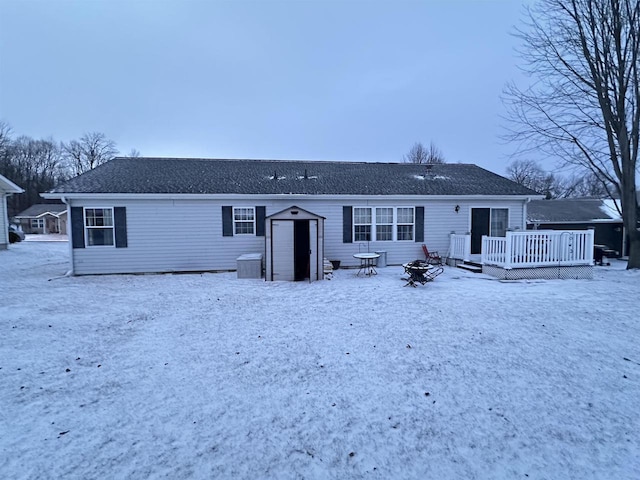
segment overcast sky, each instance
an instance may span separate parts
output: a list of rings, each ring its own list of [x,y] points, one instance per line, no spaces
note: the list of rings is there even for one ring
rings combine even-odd
[[[522,18],[524,0],[376,1],[354,0],[243,1],[113,0],[0,0],[0,119],[10,123],[15,133],[68,141],[90,131],[105,132],[125,155],[134,147],[145,156],[294,159],[398,162],[415,142],[435,142],[449,162],[473,163],[502,174],[513,148],[499,139],[505,125],[500,95],[507,81],[524,81],[518,70],[517,41],[511,34]]]

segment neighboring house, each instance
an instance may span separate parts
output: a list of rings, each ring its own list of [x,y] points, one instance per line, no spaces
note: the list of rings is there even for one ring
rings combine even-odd
[[[352,255],[362,251],[386,251],[387,264],[398,265],[423,256],[421,246],[424,242],[431,250],[448,251],[451,232],[471,233],[473,250],[479,251],[483,235],[504,236],[508,228],[526,230],[526,204],[541,195],[494,173],[471,164],[447,164],[433,165],[382,163],[145,158],[116,158],[43,194],[43,198],[63,200],[70,208],[71,264],[73,274],[86,274],[236,270],[238,256],[257,253],[265,256],[267,280],[296,280],[306,276],[322,279],[323,259],[340,260],[343,266],[357,266],[359,261]]]
[[[24,190],[0,174],[0,250],[7,249],[9,242],[8,234],[9,222],[8,217],[7,198],[11,195],[24,192]]]
[[[23,231],[28,234],[67,233],[67,207],[63,204],[34,204],[13,218],[19,221]]]
[[[624,243],[625,233],[622,219],[616,207],[614,200],[608,200],[589,198],[566,198],[568,199],[536,200],[529,202],[527,213],[527,228],[531,230],[586,230],[590,228],[594,228],[594,243],[604,245],[622,255],[626,255],[626,248]]]

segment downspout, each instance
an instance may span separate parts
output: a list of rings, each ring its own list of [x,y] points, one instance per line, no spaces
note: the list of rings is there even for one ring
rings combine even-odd
[[[531,199],[532,198],[528,197],[527,198],[524,203],[523,208],[523,221],[522,219],[523,224],[522,228],[526,233],[527,227],[527,221],[528,213],[527,206]]]
[[[71,207],[70,203],[65,196],[61,196],[61,200],[67,207],[67,218],[66,227],[68,239],[69,248],[70,270],[66,272],[65,276],[74,276],[74,266],[73,247],[73,243],[71,227]]]

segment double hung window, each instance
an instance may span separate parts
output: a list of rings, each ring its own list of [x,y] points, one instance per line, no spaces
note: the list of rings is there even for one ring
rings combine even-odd
[[[86,244],[89,246],[114,246],[114,231],[113,208],[85,208],[84,211]]]
[[[353,207],[353,237],[355,242],[370,241],[413,241],[415,237],[414,235],[415,225],[415,211],[414,207]]]
[[[233,211],[234,229],[234,235],[250,234],[253,235],[255,232],[255,211],[254,207],[234,207]]]
[[[44,219],[40,218],[36,218],[38,219],[31,219],[31,228],[36,229],[43,229],[44,227]]]
[[[394,219],[394,209],[386,207],[381,208],[377,207],[376,210],[376,241],[393,241]]]
[[[354,239],[356,242],[361,241],[371,241],[372,221],[372,208],[368,207],[355,207],[353,211]]]
[[[397,240],[413,241],[414,237],[414,207],[403,207],[397,209]]]

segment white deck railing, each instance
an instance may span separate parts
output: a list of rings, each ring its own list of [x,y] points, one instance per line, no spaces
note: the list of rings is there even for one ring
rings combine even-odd
[[[452,233],[450,236],[450,240],[449,253],[448,258],[467,261],[470,259],[471,234],[458,234]]]
[[[545,230],[536,230],[523,232],[506,232],[506,237],[482,237],[482,263],[486,265],[495,265],[507,269],[549,266],[593,265],[594,230],[565,231]]]

